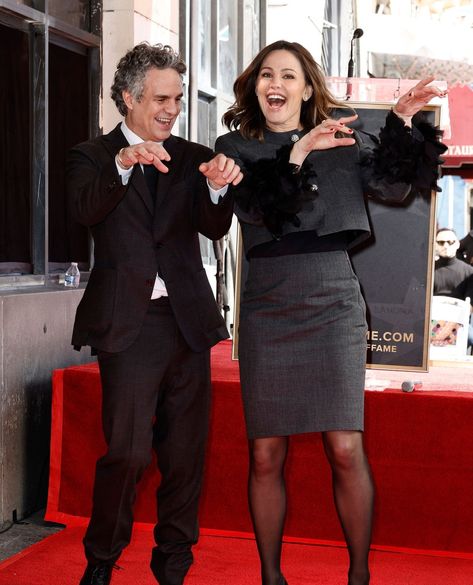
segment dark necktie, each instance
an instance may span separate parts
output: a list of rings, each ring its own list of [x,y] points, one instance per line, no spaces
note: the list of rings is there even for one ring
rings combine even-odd
[[[151,164],[147,165],[143,165],[144,169],[144,176],[149,190],[152,196],[154,203],[156,199],[156,193],[159,173],[155,166]]]

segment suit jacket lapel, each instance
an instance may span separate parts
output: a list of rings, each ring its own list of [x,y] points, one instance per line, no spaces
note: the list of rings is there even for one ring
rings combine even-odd
[[[135,189],[143,201],[149,212],[153,215],[154,213],[154,207],[155,207],[153,198],[149,190],[140,165],[136,164],[131,176],[130,180],[131,188]]]
[[[157,209],[165,200],[168,191],[173,182],[177,181],[180,177],[182,158],[184,152],[184,148],[179,148],[179,139],[173,136],[171,136],[162,144],[172,159],[168,162],[164,161],[164,163],[169,169],[169,173],[160,173],[158,181],[156,204]]]
[[[148,188],[142,171],[140,165],[135,165],[129,181],[130,187],[136,191],[144,203],[149,212],[153,215],[154,213],[154,202]],[[118,124],[109,134],[105,136],[105,144],[111,155],[115,157],[119,150],[129,145],[125,137],[120,128],[121,124]]]

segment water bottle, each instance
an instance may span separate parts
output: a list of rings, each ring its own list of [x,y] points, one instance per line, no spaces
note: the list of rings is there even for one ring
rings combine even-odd
[[[72,262],[70,266],[66,272],[64,282],[65,287],[71,287],[76,288],[79,286],[80,278],[80,273],[77,262]]]

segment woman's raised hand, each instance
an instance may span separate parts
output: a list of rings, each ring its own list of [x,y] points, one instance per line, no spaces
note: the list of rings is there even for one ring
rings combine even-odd
[[[315,127],[295,144],[291,151],[290,162],[296,164],[301,165],[309,153],[314,150],[322,150],[334,148],[341,146],[350,146],[354,144],[355,140],[351,135],[354,131],[346,125],[355,121],[358,117],[356,114],[351,116],[334,119],[328,118]],[[338,131],[345,136],[340,137],[334,136]]]
[[[429,85],[436,77],[430,77],[421,80],[405,94],[400,97],[393,109],[393,111],[401,117],[411,117],[419,111],[435,97],[445,97],[448,92],[440,89],[434,85]]]

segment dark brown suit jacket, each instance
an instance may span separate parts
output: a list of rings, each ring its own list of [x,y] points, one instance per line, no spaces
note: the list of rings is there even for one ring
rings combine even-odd
[[[139,164],[135,166],[127,186],[122,185],[114,159],[117,152],[128,144],[118,125],[111,133],[73,147],[69,155],[67,169],[67,193],[72,215],[79,222],[90,227],[94,242],[95,263],[75,319],[72,342],[76,346],[89,345],[99,350],[117,352],[124,350],[136,339],[148,307],[157,271],[165,282],[173,311],[183,336],[194,351],[203,351],[229,335],[218,309],[201,260],[198,231],[212,240],[222,237],[230,228],[234,197],[229,193],[216,205],[211,201],[205,178],[198,170],[199,164],[212,158],[213,152],[206,147],[172,136],[163,144],[171,157],[168,174],[160,173],[156,197],[156,209]]]

